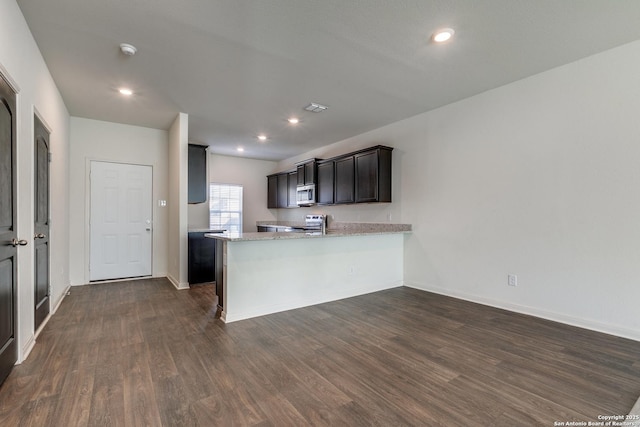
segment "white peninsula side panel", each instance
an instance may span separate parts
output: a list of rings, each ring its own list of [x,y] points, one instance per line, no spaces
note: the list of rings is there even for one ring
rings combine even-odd
[[[225,242],[224,276],[224,307],[221,318],[226,322],[230,322],[364,294],[391,288],[403,285],[403,233],[392,234],[304,239],[269,240]]]

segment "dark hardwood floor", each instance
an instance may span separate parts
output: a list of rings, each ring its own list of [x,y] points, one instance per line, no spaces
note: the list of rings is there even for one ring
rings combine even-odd
[[[438,426],[553,426],[555,421],[598,421],[598,415],[626,414],[640,394],[640,343],[407,288],[401,288],[225,325],[216,316],[216,302],[212,286],[195,287],[187,291],[176,291],[166,279],[147,280],[74,287],[45,328],[29,358],[15,369],[0,389],[0,426],[252,426],[340,425],[345,426]]]

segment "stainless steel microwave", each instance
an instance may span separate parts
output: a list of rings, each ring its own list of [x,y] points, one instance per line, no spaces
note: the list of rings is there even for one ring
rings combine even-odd
[[[297,206],[310,206],[316,204],[316,187],[314,183],[310,185],[298,186],[297,189]]]

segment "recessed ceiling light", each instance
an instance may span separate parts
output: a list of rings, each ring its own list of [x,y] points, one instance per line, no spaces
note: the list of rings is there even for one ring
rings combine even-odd
[[[244,152],[244,148],[242,147],[237,147],[237,151],[240,152]]]
[[[292,117],[288,119],[288,122],[291,124],[297,124],[299,123],[299,119],[295,117]]]
[[[256,137],[261,141],[265,141],[267,140],[267,136],[263,134],[261,134]]]
[[[126,88],[120,88],[119,91],[120,94],[127,96],[131,96],[133,93],[134,92],[130,89]]]
[[[315,103],[311,103],[305,107],[304,106],[304,110],[309,111],[316,113],[322,112],[326,110],[329,107],[319,104]]]
[[[455,33],[454,29],[448,28],[438,29],[433,35],[432,38],[434,42],[438,43],[442,43],[447,41],[451,39]]]

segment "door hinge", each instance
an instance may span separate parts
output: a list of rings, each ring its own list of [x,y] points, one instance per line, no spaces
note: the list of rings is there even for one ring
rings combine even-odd
[[[52,161],[52,154],[50,151],[48,154],[48,162],[51,163]]]

